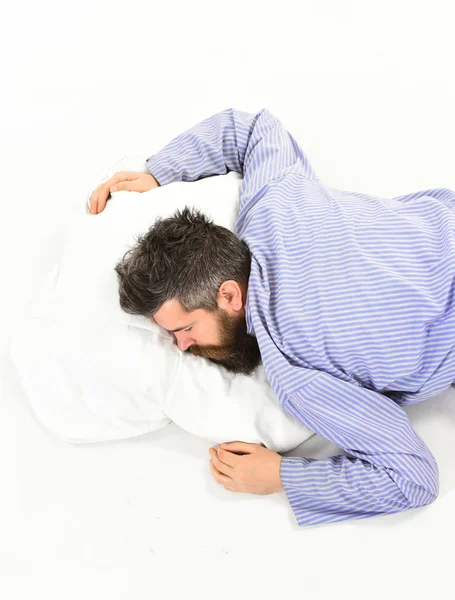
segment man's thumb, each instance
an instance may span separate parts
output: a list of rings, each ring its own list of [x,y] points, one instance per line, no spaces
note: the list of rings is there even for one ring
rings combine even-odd
[[[243,442],[230,442],[228,443],[222,443],[220,446],[221,449],[224,449],[234,453],[243,453],[245,454],[254,452],[254,445],[249,443]]]

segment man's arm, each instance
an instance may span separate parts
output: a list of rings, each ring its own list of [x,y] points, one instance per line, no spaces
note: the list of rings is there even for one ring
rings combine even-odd
[[[103,211],[110,193],[121,190],[142,192],[177,181],[194,181],[209,176],[226,174],[230,171],[235,171],[243,176],[240,193],[241,207],[269,182],[282,177],[285,173],[296,172],[309,178],[315,177],[308,159],[292,136],[288,133],[279,120],[265,108],[254,114],[244,112],[231,108],[211,116],[175,138],[160,151],[146,160],[146,173],[123,172],[117,173],[108,181],[100,185],[94,192],[91,198],[91,212],[98,213]]]
[[[243,176],[242,193],[243,200],[250,198],[268,182],[281,176],[289,170],[294,170],[308,177],[314,177],[313,171],[305,155],[292,136],[288,133],[279,120],[265,108],[254,114],[244,112],[231,108],[214,115],[176,137],[158,153],[148,158],[146,162],[147,171],[162,185],[178,181],[194,181],[208,176],[225,174],[232,170]]]
[[[374,391],[339,380],[325,373],[320,373],[306,386],[292,395],[283,406],[291,415],[317,433],[332,441],[347,452],[348,456],[341,455],[322,459],[283,457],[280,468],[280,479],[299,525],[312,525],[398,512],[427,505],[435,500],[438,494],[438,468],[435,459],[420,437],[415,432],[402,408],[386,396]]]

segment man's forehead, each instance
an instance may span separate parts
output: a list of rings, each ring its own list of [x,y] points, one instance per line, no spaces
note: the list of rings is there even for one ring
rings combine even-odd
[[[195,320],[195,316],[201,311],[194,311],[189,313],[184,311],[178,300],[172,299],[165,302],[153,316],[153,320],[161,327],[169,331],[174,331],[188,327]]]
[[[163,303],[159,309],[154,315],[154,317],[158,316],[158,318],[172,317],[177,317],[182,316],[187,314],[183,309],[180,303],[177,299],[170,299]]]

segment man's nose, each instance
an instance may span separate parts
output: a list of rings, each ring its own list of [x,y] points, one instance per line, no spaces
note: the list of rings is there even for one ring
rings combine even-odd
[[[181,351],[184,351],[192,345],[196,341],[189,336],[184,334],[183,332],[183,336],[179,331],[179,333],[175,333],[178,347]]]

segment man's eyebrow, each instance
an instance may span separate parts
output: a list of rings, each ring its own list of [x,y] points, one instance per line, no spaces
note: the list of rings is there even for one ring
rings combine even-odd
[[[188,328],[189,327],[194,325],[194,322],[189,325],[187,325],[183,327],[173,330],[166,330],[170,333],[174,333]]]

